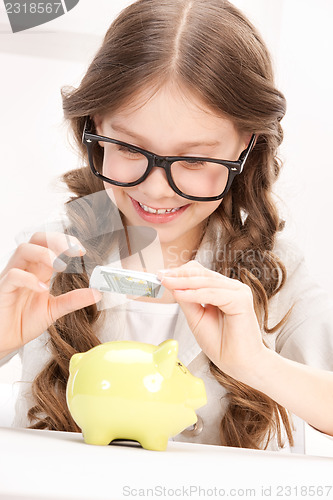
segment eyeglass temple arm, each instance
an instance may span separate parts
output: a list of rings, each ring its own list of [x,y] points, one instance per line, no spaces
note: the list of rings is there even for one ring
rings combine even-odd
[[[83,129],[82,138],[82,143],[83,141],[83,140],[85,132],[89,132],[91,129],[92,124],[92,120],[89,115],[85,119],[85,121]]]
[[[244,150],[240,156],[241,165],[240,172],[241,173],[248,157],[254,146],[256,140],[256,136],[257,135],[253,134],[248,145],[248,146],[245,151]]]

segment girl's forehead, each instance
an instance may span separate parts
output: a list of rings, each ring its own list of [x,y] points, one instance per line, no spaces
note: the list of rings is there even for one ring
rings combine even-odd
[[[139,125],[143,127],[151,125],[155,126],[163,124],[164,127],[185,127],[189,129],[189,132],[194,129],[199,130],[217,130],[215,128],[234,129],[234,123],[222,111],[218,112],[209,107],[202,99],[189,89],[173,85],[166,85],[156,90],[151,87],[145,88],[134,94],[118,110],[108,115],[108,121],[116,122],[120,122],[124,121],[133,125]]]

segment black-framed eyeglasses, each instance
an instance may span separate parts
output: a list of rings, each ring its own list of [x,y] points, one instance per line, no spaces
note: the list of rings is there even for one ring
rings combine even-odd
[[[113,185],[124,187],[130,187],[138,185],[146,179],[154,167],[159,167],[164,169],[170,187],[179,195],[187,199],[195,201],[213,201],[222,199],[230,188],[235,176],[242,172],[247,159],[255,143],[255,133],[251,138],[247,148],[241,153],[237,161],[201,157],[175,156],[161,156],[128,143],[107,137],[98,135],[91,132],[92,122],[88,116],[85,122],[82,139],[87,149],[90,167],[94,175],[104,181]],[[104,151],[104,175],[96,170],[94,163],[95,147],[102,147]]]

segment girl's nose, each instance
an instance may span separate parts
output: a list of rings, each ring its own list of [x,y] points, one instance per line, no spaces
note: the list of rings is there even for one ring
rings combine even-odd
[[[142,182],[140,186],[142,188],[140,189],[147,197],[147,199],[158,199],[166,197],[174,197],[176,194],[171,187],[168,182],[165,170],[159,167],[154,167],[144,182]]]

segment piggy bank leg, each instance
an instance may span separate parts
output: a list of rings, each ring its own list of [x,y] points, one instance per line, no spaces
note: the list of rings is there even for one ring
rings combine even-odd
[[[166,450],[168,441],[168,437],[158,434],[159,435],[150,434],[147,436],[145,436],[138,440],[143,448],[148,449],[146,450],[162,451]]]
[[[109,435],[111,434],[104,430],[106,429],[98,428],[94,427],[93,429],[85,429],[82,431],[84,440],[86,444],[101,445],[107,445],[114,439],[115,439],[113,435]]]

